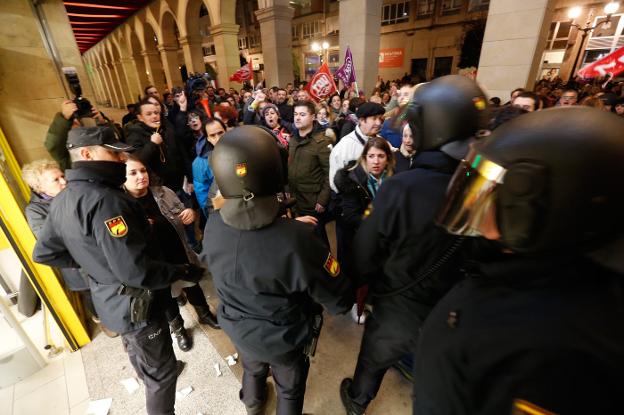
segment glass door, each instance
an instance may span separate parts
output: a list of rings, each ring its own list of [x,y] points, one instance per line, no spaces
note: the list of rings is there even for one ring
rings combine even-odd
[[[0,131],[0,203],[0,319],[0,370],[1,375],[0,384],[9,380],[3,378],[10,373],[15,373],[14,365],[26,369],[33,367],[38,368],[64,350],[76,350],[90,341],[84,320],[81,316],[81,304],[77,295],[65,290],[59,277],[53,269],[33,262],[31,256],[35,243],[35,238],[27,224],[23,211],[31,192],[21,179],[19,166],[16,161],[1,130]],[[25,302],[28,306],[19,309]],[[28,297],[33,301],[24,301]]]

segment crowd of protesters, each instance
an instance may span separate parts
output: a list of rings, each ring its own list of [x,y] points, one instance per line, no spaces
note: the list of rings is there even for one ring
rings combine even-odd
[[[182,256],[181,262],[196,260],[193,252],[201,252],[204,226],[207,220],[223,203],[211,166],[211,154],[225,133],[242,125],[256,125],[271,133],[280,150],[287,177],[287,186],[282,197],[289,209],[288,215],[315,227],[315,232],[328,246],[332,245],[347,273],[353,272],[349,255],[354,234],[369,213],[369,206],[386,179],[418,167],[416,128],[405,117],[413,93],[420,86],[408,77],[393,81],[379,81],[368,96],[354,87],[344,88],[317,102],[313,100],[305,88],[290,83],[284,86],[246,85],[240,89],[215,87],[202,78],[192,76],[184,86],[177,86],[162,94],[153,85],[145,86],[144,97],[138,102],[129,104],[121,125],[115,125],[94,107],[91,119],[98,125],[108,124],[115,128],[119,139],[136,148],[128,164],[127,193],[140,200],[153,217],[150,223],[175,217],[175,228],[185,240],[181,248],[171,254]],[[581,105],[595,107],[624,116],[624,85],[607,79],[566,83],[559,79],[538,81],[532,91],[521,87],[513,90],[507,102],[498,97],[490,97],[491,117],[488,127],[492,131],[513,118],[552,107]],[[51,166],[60,172],[71,167],[66,144],[68,131],[81,122],[73,116],[76,110],[74,102],[65,101],[50,127],[45,144],[56,164]],[[177,290],[178,304],[184,304],[186,295],[197,310],[200,320],[214,328],[219,327],[198,286],[190,285]],[[167,308],[171,331],[177,336],[179,349],[186,351],[192,347],[192,341],[184,331],[184,325],[175,302],[169,301]],[[367,289],[362,286],[352,310],[353,319],[361,325],[367,315]],[[55,196],[33,182],[31,186],[38,199],[49,200]],[[335,221],[336,227],[326,226]]]

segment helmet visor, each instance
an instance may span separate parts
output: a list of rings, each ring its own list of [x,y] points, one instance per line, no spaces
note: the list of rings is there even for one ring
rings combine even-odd
[[[445,202],[436,220],[438,224],[446,229],[449,233],[466,236],[482,236],[481,227],[494,201],[494,190],[503,180],[506,169],[483,156],[472,148],[466,158],[462,160],[448,186]]]

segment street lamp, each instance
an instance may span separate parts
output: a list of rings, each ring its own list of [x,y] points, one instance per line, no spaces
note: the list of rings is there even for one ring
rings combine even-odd
[[[585,24],[585,28],[573,22],[577,18],[581,15],[582,8],[578,6],[571,8],[568,12],[568,17],[572,19],[573,23],[570,25],[575,27],[582,32],[582,38],[568,79],[568,83],[570,83],[574,76],[581,52],[583,49],[585,40],[589,32],[594,30],[604,24],[610,24],[612,15],[619,9],[619,2],[611,2],[604,6],[604,12],[608,17],[604,20],[598,22],[595,26],[590,26],[589,20]]]
[[[313,42],[311,45],[312,51],[318,54],[320,61],[321,65],[324,61],[324,58],[325,54],[329,48],[330,44],[326,41],[324,41],[320,44],[317,42]]]

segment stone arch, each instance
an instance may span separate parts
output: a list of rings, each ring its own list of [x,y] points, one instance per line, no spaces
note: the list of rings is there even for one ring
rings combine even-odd
[[[128,78],[127,69],[124,65],[123,62],[124,55],[122,54],[121,47],[117,38],[114,32],[109,38],[110,49],[114,60],[114,68],[119,84],[120,100],[123,99],[123,102],[120,103],[123,107],[132,100],[132,92]]]
[[[226,23],[235,24],[236,18],[236,6],[237,0],[218,0],[219,8],[218,12],[220,17],[220,24]]]
[[[158,23],[154,19],[153,15],[148,11],[146,13],[145,20],[141,22],[143,44],[144,50],[141,52],[144,56],[146,72],[148,77],[149,83],[161,90],[167,85],[164,73],[163,66],[157,46],[159,42],[156,32],[154,28],[158,28]]]
[[[212,17],[205,1],[201,0],[179,0],[178,4],[177,15],[178,28],[180,33],[179,41],[188,73],[203,73],[205,69],[204,57],[202,45],[202,38],[205,33],[202,33],[200,22],[200,11],[203,6],[207,12],[208,27],[212,25]]]
[[[104,56],[105,68],[111,89],[112,97],[112,105],[120,109],[124,98],[120,90],[120,83],[116,74],[113,55],[111,46],[110,42],[107,37],[103,42],[102,48]]]
[[[87,72],[94,90],[94,96],[96,104],[101,104],[106,100],[104,91],[100,82],[99,75],[99,69],[96,64],[95,59],[95,55],[91,51],[87,51],[83,56],[83,58],[86,62],[88,70]]]
[[[99,43],[93,48],[92,48],[95,60],[97,63],[98,71],[100,80],[102,84],[105,95],[106,105],[113,105],[113,96],[112,89],[108,76],[105,60],[104,54],[102,48],[101,43]]]
[[[127,50],[135,66],[138,78],[139,88],[138,94],[142,94],[143,89],[147,86],[149,82],[146,70],[144,56],[140,53],[143,49],[140,40],[140,36],[133,30],[131,25],[126,25],[124,28],[124,39]]]
[[[163,3],[160,24],[159,43],[158,47],[166,76],[167,84],[170,90],[174,86],[182,86],[182,78],[180,70],[180,61],[178,54],[180,47],[178,39],[179,31],[177,21],[174,15],[165,3]]]

